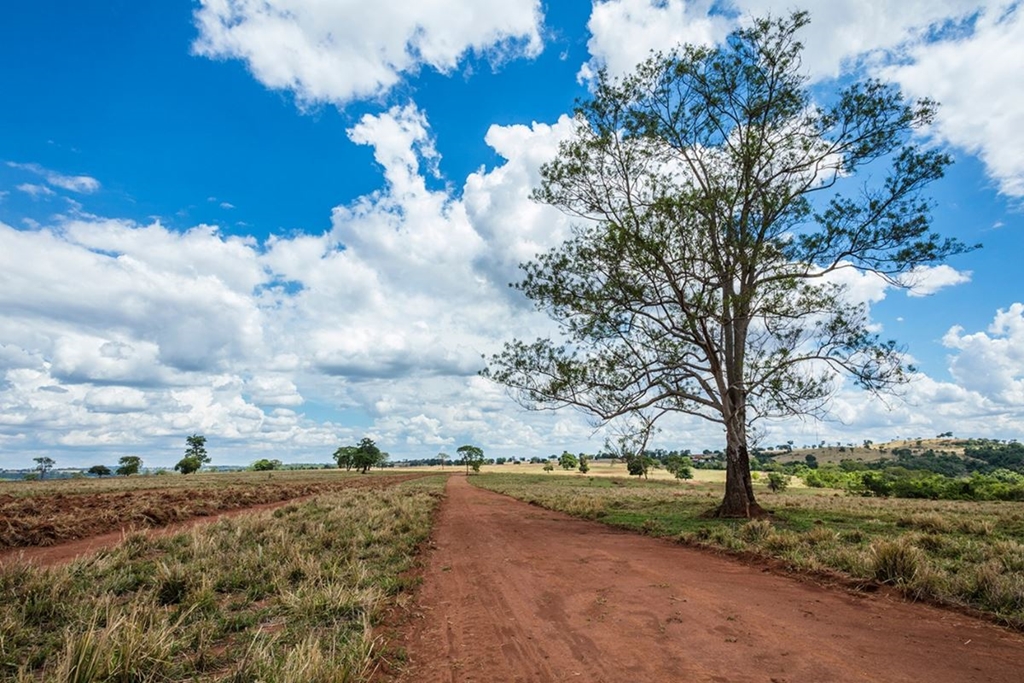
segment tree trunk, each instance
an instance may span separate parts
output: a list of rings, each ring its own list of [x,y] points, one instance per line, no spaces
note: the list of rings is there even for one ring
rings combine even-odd
[[[728,429],[726,459],[726,481],[725,494],[721,505],[711,512],[709,516],[724,518],[755,518],[765,516],[769,513],[759,506],[755,499],[750,472],[749,456],[745,440]]]

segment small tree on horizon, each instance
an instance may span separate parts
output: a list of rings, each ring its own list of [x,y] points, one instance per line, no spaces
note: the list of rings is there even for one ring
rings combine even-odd
[[[94,465],[87,470],[87,473],[99,477],[109,476],[113,473],[110,468],[104,465]]]
[[[199,471],[203,465],[209,463],[211,459],[207,452],[205,447],[206,441],[206,437],[198,434],[194,434],[186,438],[186,450],[185,457],[176,464],[174,469],[186,475]]]
[[[482,449],[476,446],[470,445],[464,445],[457,448],[457,453],[462,456],[462,459],[466,467],[466,472],[468,476],[471,467],[474,472],[479,472],[484,460],[484,453]]]
[[[363,474],[367,474],[371,467],[381,464],[386,456],[376,445],[374,441],[368,437],[364,437],[355,448],[352,456],[353,460],[352,465]]]
[[[343,468],[347,471],[350,471],[353,466],[357,447],[353,446],[341,446],[334,452],[333,457],[336,461],[339,468]]]
[[[558,464],[565,470],[575,469],[579,463],[577,456],[564,450],[562,454],[558,459]]]
[[[122,456],[119,460],[119,465],[116,469],[116,473],[121,476],[128,476],[136,474],[140,471],[142,464],[142,459],[138,456],[130,455],[128,456]]]
[[[55,466],[55,460],[47,456],[32,458],[36,464],[35,468],[38,473],[40,480],[44,479],[46,474]]]
[[[281,469],[283,464],[280,460],[274,459],[268,459],[264,458],[253,462],[250,468],[253,471],[272,471]]]

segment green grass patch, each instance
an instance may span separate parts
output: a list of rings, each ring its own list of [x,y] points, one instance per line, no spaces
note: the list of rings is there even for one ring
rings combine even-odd
[[[773,513],[769,519],[749,521],[708,519],[702,515],[717,506],[723,494],[722,485],[650,481],[483,474],[471,480],[476,485],[545,507],[643,533],[674,538],[684,543],[780,558],[796,569],[838,571],[853,578],[886,583],[914,597],[980,609],[1017,628],[1024,627],[1024,503],[1007,502],[936,501],[858,497],[827,489],[791,489],[775,495],[755,482],[759,502]]]
[[[331,683],[362,680],[372,666],[376,644],[371,631],[385,603],[409,586],[401,577],[414,564],[416,547],[428,536],[434,510],[442,494],[444,477],[428,477],[381,489],[349,489],[327,493],[268,512],[222,520],[178,535],[156,538],[137,533],[118,546],[61,567],[41,568],[17,564],[0,567],[0,681],[257,681]]]

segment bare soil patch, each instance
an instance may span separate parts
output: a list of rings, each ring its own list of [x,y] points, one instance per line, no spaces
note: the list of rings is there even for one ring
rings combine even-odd
[[[176,533],[198,524],[212,522],[220,518],[271,509],[318,494],[343,488],[388,486],[425,475],[371,476],[319,483],[314,482],[215,487],[130,490],[96,494],[62,494],[0,499],[0,565],[18,560],[40,565],[61,564],[84,554],[115,545],[133,531],[156,529],[161,533]]]
[[[556,513],[471,486],[464,477],[452,477],[425,563],[424,581],[404,637],[409,661],[401,681],[482,682],[486,681],[689,682],[742,682],[981,681],[1000,682],[1020,680],[1024,664],[1024,636],[964,615],[898,599],[892,595],[855,593],[781,576],[735,560]]]

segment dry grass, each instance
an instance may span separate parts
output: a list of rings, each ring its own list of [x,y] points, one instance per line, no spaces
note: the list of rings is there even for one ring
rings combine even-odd
[[[382,606],[410,586],[405,573],[413,564],[417,546],[425,539],[444,483],[440,477],[419,479],[382,489],[346,489],[317,495],[313,499],[267,512],[227,519],[177,535],[154,538],[137,533],[117,547],[61,567],[5,566],[0,573],[0,679],[26,681],[264,681],[328,683],[366,679],[378,644],[371,635]]]
[[[394,475],[358,475],[338,470],[257,473],[218,473],[191,475],[135,477],[99,480],[65,480],[46,482],[22,482],[3,490],[17,490],[20,495],[0,494],[0,518],[6,522],[0,526],[0,550],[13,547],[44,546],[122,529],[155,527],[192,518],[260,504],[272,503],[350,486],[373,485],[391,480]]]

